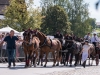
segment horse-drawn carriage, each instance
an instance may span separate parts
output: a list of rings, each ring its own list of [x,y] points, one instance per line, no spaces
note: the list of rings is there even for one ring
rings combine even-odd
[[[75,55],[75,63],[74,65],[76,66],[81,58],[80,59],[81,55],[80,57],[80,52],[82,49],[82,44],[79,42],[74,41],[72,40],[68,40],[64,42],[66,43],[62,46],[61,42],[57,39],[50,40],[52,39],[48,38],[47,37],[47,36],[41,32],[37,30],[33,31],[32,30],[28,30],[24,32],[24,41],[25,39],[24,46],[24,50],[26,58],[26,66],[29,66],[29,60],[31,60],[31,56],[35,53],[32,52],[36,52],[37,56],[36,54],[36,59],[39,52],[40,53],[39,57],[39,61],[41,58],[41,65],[43,65],[43,62],[42,61],[44,53],[46,54],[45,59],[46,60],[45,63],[44,67],[46,67],[47,61],[47,57],[50,51],[52,53],[53,57],[54,60],[52,61],[54,62],[53,65],[54,67],[56,63],[57,66],[58,64],[59,66],[59,61],[63,60],[62,61],[65,65],[66,63],[65,64],[66,60],[68,65],[69,57],[69,56],[71,53],[70,62],[69,61],[71,67],[72,65],[73,56]],[[91,51],[92,59],[96,58],[96,65],[98,65],[98,59],[99,61],[97,54],[98,56],[99,52],[98,50],[98,54],[92,53],[96,51],[92,50]],[[37,37],[39,39],[39,40],[36,39]],[[34,39],[36,40],[34,42]],[[56,60],[57,61],[57,65],[56,62]],[[34,37],[35,37],[36,37],[35,39]],[[32,48],[29,48],[30,47]],[[36,64],[35,65],[36,67]]]

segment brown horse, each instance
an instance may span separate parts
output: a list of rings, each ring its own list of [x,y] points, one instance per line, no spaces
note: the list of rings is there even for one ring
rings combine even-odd
[[[44,67],[46,67],[47,61],[47,57],[50,51],[51,52],[52,52],[53,57],[54,61],[53,66],[55,66],[56,62],[57,59],[58,63],[56,64],[59,64],[59,52],[62,48],[60,41],[57,39],[52,39],[54,40],[47,39],[46,35],[41,32],[37,30],[38,31],[34,31],[36,37],[37,36],[39,38],[40,42],[40,55],[42,60],[44,52],[46,54],[45,59],[46,60],[45,63]],[[43,62],[41,62],[41,65],[43,65]]]
[[[90,46],[90,52],[89,63],[90,66],[90,58],[92,58],[91,66],[93,63],[93,61],[96,57],[96,53],[95,48],[93,44],[89,44]]]
[[[30,60],[31,60],[33,56],[35,56],[35,58],[33,62],[35,64],[33,64],[35,68],[36,66],[36,60],[38,55],[39,45],[40,42],[38,38],[37,37],[33,37],[31,32],[30,31],[26,31],[23,33],[24,39],[25,43],[24,41],[22,45],[24,50],[26,62],[25,67],[29,67],[30,66],[31,67],[32,66],[30,62]],[[36,55],[34,55],[34,54],[35,54]]]

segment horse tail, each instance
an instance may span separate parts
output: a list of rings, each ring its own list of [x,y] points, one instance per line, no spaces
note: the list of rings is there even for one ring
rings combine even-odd
[[[61,51],[62,49],[62,45],[60,41],[58,40],[57,39],[58,46],[60,49]]]

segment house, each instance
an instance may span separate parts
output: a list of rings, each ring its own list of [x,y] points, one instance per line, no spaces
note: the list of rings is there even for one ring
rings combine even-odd
[[[100,22],[96,22],[96,28],[100,28]]]
[[[4,11],[5,7],[9,5],[9,0],[0,0],[0,20],[4,19]]]

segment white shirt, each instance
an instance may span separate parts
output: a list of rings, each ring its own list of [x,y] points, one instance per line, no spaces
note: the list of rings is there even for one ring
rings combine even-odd
[[[83,53],[88,53],[88,49],[89,50],[91,46],[89,45],[83,45]]]
[[[95,42],[99,42],[100,41],[98,37],[97,36],[93,36],[91,39],[91,43]]]
[[[84,39],[90,41],[91,37],[89,35],[85,35]]]

